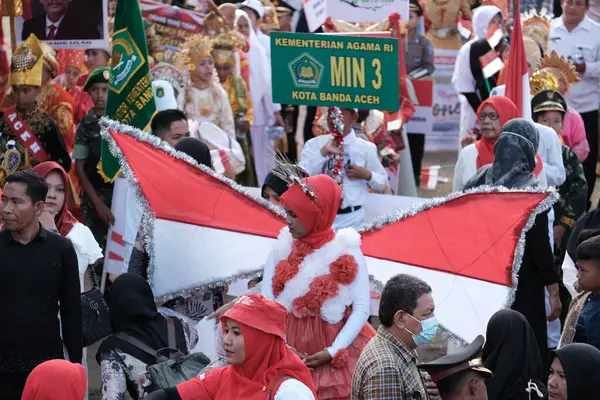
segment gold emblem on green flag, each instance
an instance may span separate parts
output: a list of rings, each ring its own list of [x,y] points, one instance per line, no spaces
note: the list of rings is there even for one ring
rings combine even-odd
[[[107,117],[143,130],[147,128],[155,112],[155,105],[152,93],[150,69],[148,61],[148,53],[144,26],[138,0],[118,0],[112,42],[112,51],[110,89],[108,95],[106,111]],[[114,182],[118,175],[120,168],[119,161],[110,152],[107,142],[103,140],[102,145],[101,162],[97,170],[106,182]]]

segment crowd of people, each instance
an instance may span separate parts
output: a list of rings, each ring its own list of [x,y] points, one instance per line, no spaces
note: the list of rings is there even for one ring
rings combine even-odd
[[[598,108],[600,104],[600,26],[585,14],[592,10],[588,0],[563,0],[554,19],[534,6],[522,21],[531,92],[531,120],[506,94],[506,67],[487,77],[479,58],[491,53],[509,63],[507,39],[490,45],[490,32],[511,27],[509,10],[487,2],[473,6],[473,30],[458,53],[453,82],[461,100],[460,150],[453,180],[453,191],[502,186],[509,189],[556,188],[561,197],[548,212],[538,214],[527,235],[511,307],[497,312],[488,323],[486,335],[448,350],[448,355],[423,363],[415,349],[439,339],[441,333],[431,286],[418,277],[399,273],[384,283],[376,323],[372,318],[369,274],[357,230],[365,221],[369,193],[402,194],[389,178],[407,156],[413,163],[408,175],[413,190],[421,172],[426,132],[407,135],[405,129],[388,131],[385,111],[350,108],[322,108],[274,104],[269,33],[275,31],[309,32],[302,5],[246,0],[239,4],[222,3],[205,16],[202,34],[190,37],[172,63],[161,62],[159,40],[148,23],[147,36],[156,113],[150,123],[150,132],[168,146],[241,185],[259,187],[262,198],[285,211],[285,226],[274,243],[261,276],[248,282],[248,292],[228,302],[226,286],[210,287],[157,304],[149,282],[151,253],[141,226],[124,274],[110,277],[105,294],[112,333],[99,344],[94,360],[100,367],[101,399],[197,400],[230,399],[475,399],[593,399],[600,385],[600,210],[591,208],[598,158]],[[114,183],[101,173],[101,118],[105,116],[111,75],[111,48],[56,50],[31,33],[11,53],[7,86],[1,88],[0,141],[0,297],[5,303],[6,328],[0,333],[0,398],[10,400],[87,399],[90,383],[86,333],[92,326],[82,313],[82,295],[102,274],[109,229],[113,224]],[[408,121],[415,111],[410,82],[434,73],[433,48],[423,25],[428,11],[419,0],[410,0],[410,19],[402,29],[407,75],[400,77],[400,111]],[[216,341],[216,357],[196,357],[195,376],[161,377],[153,372],[163,360],[156,352],[169,347],[178,362],[194,356],[199,342]],[[217,325],[213,338],[202,337],[196,326],[209,320]],[[351,29],[342,21],[327,21],[326,31]],[[339,119],[339,140],[331,128]],[[109,14],[114,12],[116,1],[110,1]]]

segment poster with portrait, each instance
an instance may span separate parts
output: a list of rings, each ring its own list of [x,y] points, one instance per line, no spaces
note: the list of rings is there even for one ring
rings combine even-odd
[[[181,51],[183,44],[190,36],[201,33],[203,23],[206,13],[193,11],[148,0],[140,0],[140,6],[143,18],[147,21],[151,23],[160,41],[161,50],[160,55],[156,61],[160,61],[172,63],[175,55]],[[204,9],[207,11],[206,7],[198,7]]]
[[[108,0],[22,0],[29,3],[29,7],[23,9],[29,11],[17,19],[15,24],[18,43],[28,38],[31,34],[35,34],[39,39],[45,41],[54,48],[81,48],[85,49],[100,48],[108,48],[109,35],[108,28]]]

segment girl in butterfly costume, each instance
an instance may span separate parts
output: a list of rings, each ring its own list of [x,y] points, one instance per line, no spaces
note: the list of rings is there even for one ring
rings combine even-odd
[[[281,197],[281,204],[286,207],[288,227],[282,230],[274,247],[266,262],[261,290],[263,295],[284,305],[289,313],[285,328],[288,345],[293,348],[312,371],[313,380],[319,399],[350,399],[352,375],[362,349],[376,332],[367,324],[370,308],[370,292],[368,271],[360,247],[361,239],[359,233],[352,229],[342,229],[335,233],[332,226],[343,196],[340,187],[330,176],[318,175],[300,180],[291,174],[286,178],[293,182],[290,187]]]

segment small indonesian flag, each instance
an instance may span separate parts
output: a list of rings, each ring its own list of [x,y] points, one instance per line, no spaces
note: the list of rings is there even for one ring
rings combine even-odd
[[[438,165],[433,165],[435,166],[424,167],[421,169],[420,188],[428,190],[435,190],[437,186],[439,179],[439,171],[441,167]]]
[[[459,21],[457,25],[458,31],[462,37],[466,40],[470,40],[472,35],[472,27],[470,23],[470,21],[459,19]]]
[[[484,78],[489,78],[499,72],[503,67],[503,62],[502,60],[493,49],[487,53],[483,56],[479,58],[480,63],[482,68],[482,71]]]
[[[504,33],[501,28],[501,27],[496,23],[492,25],[488,31],[486,36],[488,43],[492,50],[496,48],[501,41],[504,36]]]

